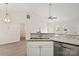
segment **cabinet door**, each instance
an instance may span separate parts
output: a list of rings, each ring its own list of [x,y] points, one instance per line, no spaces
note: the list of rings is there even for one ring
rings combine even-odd
[[[64,48],[63,49],[62,55],[65,56],[76,56],[76,50]]]
[[[53,54],[53,42],[43,42],[38,41],[34,42],[28,42],[27,46],[28,44],[27,49],[27,55],[30,56],[52,56]]]
[[[65,44],[61,44],[64,46],[62,47],[63,51],[62,54],[65,56],[76,56],[77,54],[77,47],[72,45]]]
[[[42,46],[41,51],[41,55],[44,56],[53,56],[53,45],[45,45],[47,46]]]
[[[62,43],[54,42],[54,55],[57,56],[79,56],[79,47],[67,44]]]
[[[38,46],[30,45],[29,45],[27,49],[27,55],[30,56],[39,56],[39,47]]]
[[[57,42],[54,42],[54,56],[62,56],[62,54],[63,50],[61,46],[62,46],[62,44]]]

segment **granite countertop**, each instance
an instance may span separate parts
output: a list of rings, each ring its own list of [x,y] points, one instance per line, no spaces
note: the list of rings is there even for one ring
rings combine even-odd
[[[79,35],[74,35],[76,34],[72,35],[74,34],[57,34],[58,36],[55,36],[56,34],[52,37],[50,37],[50,38],[46,36],[41,38],[35,37],[30,38],[28,41],[53,41],[51,42],[55,41],[65,43],[76,45],[78,45],[79,47]],[[52,35],[52,34],[51,33],[51,35]]]
[[[64,43],[74,45],[79,46],[79,39],[74,39],[70,38],[72,39],[64,38],[59,38],[53,37],[55,38],[51,37],[50,39],[44,39],[46,38],[38,39],[40,38],[36,39],[38,38],[34,39],[30,39],[26,41],[52,41],[53,42],[54,41]]]
[[[51,40],[64,43],[75,45],[79,46],[79,39],[73,39],[61,38],[53,38],[55,39],[50,38],[50,40]]]

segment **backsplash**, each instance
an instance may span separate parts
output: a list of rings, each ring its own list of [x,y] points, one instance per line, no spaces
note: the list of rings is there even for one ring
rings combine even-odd
[[[71,34],[62,34],[50,33],[39,33],[41,34],[37,33],[31,33],[31,38],[52,38],[50,37],[55,38],[61,38],[74,39],[79,39],[79,35]]]

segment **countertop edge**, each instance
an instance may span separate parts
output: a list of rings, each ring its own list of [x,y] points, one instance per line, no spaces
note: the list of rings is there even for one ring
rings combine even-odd
[[[70,43],[61,41],[48,39],[49,40],[45,39],[30,39],[26,41],[33,41],[31,42],[38,41],[48,41],[57,42],[70,45],[77,46],[79,47],[79,44]]]

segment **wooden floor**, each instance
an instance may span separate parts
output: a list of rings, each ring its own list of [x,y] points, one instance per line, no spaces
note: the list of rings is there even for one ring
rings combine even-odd
[[[22,41],[11,43],[6,44],[2,45],[0,45],[0,56],[26,56],[27,55],[26,52],[26,40],[22,40]]]

